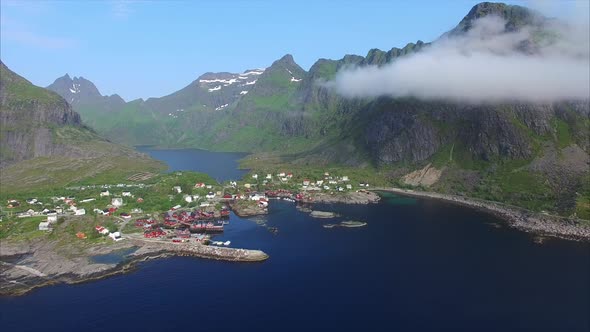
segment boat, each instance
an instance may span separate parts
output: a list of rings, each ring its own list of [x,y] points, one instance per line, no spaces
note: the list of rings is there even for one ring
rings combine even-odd
[[[228,246],[231,244],[231,241],[227,240],[229,241],[225,241],[223,244],[223,245]]]

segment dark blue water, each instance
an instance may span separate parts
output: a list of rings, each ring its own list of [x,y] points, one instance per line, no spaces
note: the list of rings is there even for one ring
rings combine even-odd
[[[175,258],[142,263],[135,272],[81,285],[61,285],[43,288],[23,297],[0,299],[0,317],[4,331],[165,331],[169,330],[216,331],[588,331],[590,306],[590,245],[560,240],[549,240],[542,244],[536,244],[532,235],[510,229],[488,214],[429,200],[390,197],[370,206],[324,205],[316,209],[335,211],[343,216],[335,219],[315,219],[296,209],[293,203],[272,200],[268,215],[257,222],[232,216],[226,232],[213,240],[232,240],[231,246],[265,250],[271,258],[263,263],[230,263],[191,258]],[[368,225],[362,228],[323,228],[322,224],[338,222],[347,219],[366,221]],[[278,227],[276,236],[267,227]]]
[[[164,161],[169,166],[168,171],[195,171],[209,174],[213,178],[219,182],[230,180],[240,180],[247,172],[248,170],[238,169],[240,159],[244,158],[248,154],[242,153],[229,153],[217,152],[195,149],[156,149],[144,146],[138,146],[137,150],[144,153],[149,154],[152,158]]]

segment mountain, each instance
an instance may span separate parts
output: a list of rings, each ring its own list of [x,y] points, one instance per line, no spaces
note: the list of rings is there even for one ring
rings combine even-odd
[[[55,80],[51,85],[47,86],[48,89],[57,93],[65,99],[76,110],[83,110],[86,108],[93,108],[97,110],[105,111],[109,112],[118,109],[126,103],[119,95],[115,94],[111,96],[103,96],[92,82],[82,77],[75,77],[72,79],[67,73],[65,75]]]
[[[313,165],[341,165],[389,170],[388,180],[399,185],[427,186],[439,192],[462,194],[510,203],[536,210],[556,211],[565,215],[586,210],[584,200],[590,197],[589,155],[590,151],[590,104],[588,99],[539,103],[510,101],[473,104],[444,99],[424,100],[412,97],[345,98],[323,83],[333,79],[338,71],[346,67],[383,66],[424,51],[446,39],[465,36],[474,28],[476,20],[492,15],[505,20],[501,33],[511,33],[527,29],[533,32],[532,37],[519,43],[513,51],[528,55],[538,52],[539,46],[554,43],[557,37],[550,29],[550,23],[554,21],[524,7],[485,2],[474,6],[457,26],[430,44],[420,41],[386,51],[371,48],[365,56],[347,55],[338,60],[319,59],[307,72],[296,63],[291,55],[286,55],[258,74],[257,79],[230,83],[237,76],[225,73],[201,77],[182,90],[165,97],[127,103],[125,107],[134,115],[104,127],[96,127],[100,132],[126,143],[192,147],[227,151],[274,152],[283,162]],[[433,179],[423,182],[420,174],[436,174]],[[242,94],[239,85],[248,83],[249,90]]]
[[[161,169],[162,165],[146,156],[129,148],[114,144],[104,139],[82,123],[79,113],[73,111],[69,103],[56,93],[34,85],[22,77],[11,71],[4,63],[0,62],[0,158],[2,193],[64,184],[91,179],[120,178],[143,170],[152,171]]]

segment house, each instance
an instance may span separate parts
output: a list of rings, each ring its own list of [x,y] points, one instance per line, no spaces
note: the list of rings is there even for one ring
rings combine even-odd
[[[215,198],[216,194],[212,192],[209,192],[206,196],[207,199],[211,199]]]
[[[185,202],[190,203],[193,201],[193,197],[190,195],[184,195],[183,198]]]
[[[131,192],[125,191],[123,193],[122,191],[122,196],[125,197],[132,197],[132,196]]]
[[[259,201],[262,199],[266,199],[266,196],[263,194],[258,193],[254,193],[250,195],[250,200]]]
[[[244,187],[248,189],[252,188],[251,187],[251,184],[247,183],[243,185],[245,186]]]
[[[285,176],[290,179],[291,178],[293,177],[293,174],[291,173],[289,173]]]
[[[99,234],[106,235],[110,233],[109,230],[101,226],[96,226],[95,229]]]
[[[86,213],[85,209],[78,209],[74,211],[74,214],[78,216],[81,215],[85,215]]]
[[[8,200],[8,204],[7,207],[10,208],[14,208],[20,206],[20,202],[16,201],[18,200],[10,199],[12,200]]]
[[[81,203],[85,203],[97,200],[94,198],[86,198],[88,199],[84,199],[79,202]]]
[[[325,190],[330,190],[330,187],[326,185],[324,185],[323,188]]]
[[[86,234],[82,232],[77,232],[79,233],[76,233],[77,238],[81,239],[85,239],[87,238]]]
[[[278,174],[278,177],[284,177],[287,175],[283,172],[282,172]]]
[[[306,179],[304,180],[303,181],[303,186],[309,186],[310,184],[310,180]]]
[[[143,213],[143,210],[139,208],[135,208],[131,210],[131,213],[140,214],[138,213]]]
[[[110,195],[110,194],[108,190],[102,190],[99,195],[101,197],[111,196]]]
[[[53,223],[53,222],[57,222],[57,213],[48,213],[47,216],[47,221]]]
[[[180,206],[182,205],[177,205],[173,207],[169,210],[176,210],[182,207]]]
[[[120,214],[121,218],[125,219],[127,220],[131,218],[131,215],[127,213],[123,212],[121,213]]]
[[[77,209],[78,208],[74,205],[71,205],[69,208],[70,211],[74,211],[74,213]]]
[[[325,172],[324,175],[325,176],[327,177],[330,176],[329,172]]]
[[[349,181],[349,177],[347,176],[342,176],[342,181]]]
[[[235,188],[236,186],[237,188],[237,182],[235,181],[230,181],[230,185]]]
[[[333,180],[329,180],[328,183],[331,184],[337,184],[337,181]]]
[[[37,203],[38,200],[35,198],[30,198],[26,200],[28,204],[33,204]]]
[[[316,183],[317,186],[322,186],[324,182],[323,180],[317,180]]]
[[[226,200],[230,200],[234,197],[230,194],[225,194],[224,196],[223,194],[223,199]]]
[[[182,190],[180,186],[175,186],[171,189],[174,191],[179,194],[180,193],[182,193]]]
[[[119,207],[123,205],[123,201],[122,198],[113,198],[111,201],[111,205],[116,206],[114,207]]]
[[[347,184],[346,187],[346,189],[350,189],[348,190],[352,189],[352,185],[351,184]]]
[[[109,233],[111,234],[107,235],[115,241],[119,241],[123,239],[121,236],[120,232],[112,232],[114,233]]]
[[[61,207],[57,206],[54,208],[54,209],[56,213],[63,213],[63,209]]]
[[[272,178],[272,174],[267,174],[266,177],[266,179],[271,180]]]
[[[51,223],[47,221],[43,222],[40,222],[38,226],[38,229],[41,231],[48,231],[50,228]]]
[[[194,187],[197,188],[204,188],[206,186],[205,183],[199,182],[201,183],[196,183]]]
[[[286,177],[282,177],[281,180],[283,182],[287,182],[288,180],[288,178]]]
[[[144,199],[140,197],[141,198],[137,198],[137,201],[136,199],[137,203],[143,203]]]
[[[261,198],[258,202],[258,206],[262,208],[264,208],[268,207],[268,200],[267,200],[263,198]]]
[[[204,202],[200,204],[200,207],[209,207],[211,204],[207,202]]]
[[[206,185],[207,190],[208,189],[211,189],[212,187],[212,185]]]
[[[253,174],[252,177],[254,179],[258,179],[258,174]]]
[[[345,191],[344,190],[344,188],[339,186],[338,188],[337,188],[339,192]]]

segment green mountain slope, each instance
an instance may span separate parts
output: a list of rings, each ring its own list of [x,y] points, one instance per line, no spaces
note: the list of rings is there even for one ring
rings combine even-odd
[[[66,101],[56,93],[36,86],[13,72],[0,62],[0,178],[2,185],[0,190],[4,193],[63,185],[81,181],[96,181],[119,180],[139,171],[158,171],[164,167],[160,163],[129,148],[114,144],[104,139],[82,124],[78,113],[74,112]]]

